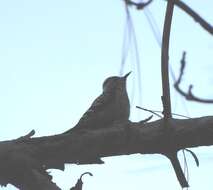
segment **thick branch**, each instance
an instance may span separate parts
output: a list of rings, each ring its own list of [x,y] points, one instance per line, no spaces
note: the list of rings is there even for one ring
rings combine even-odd
[[[129,123],[117,123],[107,128],[91,131],[83,131],[74,133],[57,135],[53,136],[25,139],[24,137],[23,141],[5,141],[0,143],[0,160],[1,164],[0,177],[0,183],[4,185],[11,183],[15,185],[13,179],[15,177],[14,171],[19,172],[29,172],[37,175],[32,175],[37,178],[39,175],[47,178],[50,180],[48,174],[46,174],[44,170],[51,168],[63,168],[64,163],[78,163],[79,160],[84,159],[88,159],[96,157],[104,157],[120,155],[127,155],[136,153],[147,154],[152,154],[157,153],[167,155],[167,153],[176,150],[193,147],[211,145],[213,144],[213,116],[199,118],[182,120],[178,119],[169,119],[168,121],[171,131],[165,131],[164,120],[159,120],[145,124],[128,122]],[[17,171],[21,164],[25,169],[22,171]]]

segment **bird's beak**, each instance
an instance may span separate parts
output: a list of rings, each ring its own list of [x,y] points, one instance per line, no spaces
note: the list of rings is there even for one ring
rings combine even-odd
[[[123,78],[125,79],[130,75],[132,71],[128,72],[126,75],[125,74]]]

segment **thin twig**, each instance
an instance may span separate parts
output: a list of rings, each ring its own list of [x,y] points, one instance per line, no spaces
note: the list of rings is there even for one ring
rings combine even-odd
[[[149,112],[153,114],[154,114],[160,118],[162,118],[162,116],[156,113],[162,113],[162,111],[156,110],[152,110],[138,106],[136,106],[136,108]],[[190,119],[190,117],[180,114],[174,113],[171,114],[177,116],[182,117],[188,119]]]
[[[75,186],[70,188],[70,190],[82,190],[83,184],[82,177],[86,174],[90,174],[88,175],[93,176],[93,174],[89,172],[86,172],[82,174],[75,185]]]
[[[139,107],[141,106],[136,106],[136,108],[146,111],[147,111],[155,115],[160,118],[161,118],[163,117],[159,114],[155,112],[157,111],[150,110],[145,108]]]
[[[213,33],[213,28],[211,24],[210,24],[200,16],[200,15],[190,8],[190,7],[180,0],[173,0],[175,5],[185,12],[190,16],[197,22],[208,32],[212,35]],[[144,3],[143,2],[141,3],[136,3],[130,0],[123,0],[125,1],[127,5],[134,6],[139,10],[142,10],[152,2],[152,0],[150,0]]]
[[[188,92],[184,92],[180,87],[180,84],[183,76],[186,63],[185,61],[186,53],[187,52],[183,52],[181,62],[180,74],[177,80],[174,85],[174,88],[183,96],[188,100],[193,101],[199,102],[202,103],[213,103],[213,100],[211,99],[206,99],[200,98],[194,95],[192,92],[193,85],[189,85]]]
[[[152,119],[153,115],[149,116],[149,117],[145,119],[140,121],[140,124],[142,124],[146,123]]]
[[[179,7],[180,9],[184,11],[189,15],[197,22],[207,31],[212,35],[213,33],[213,27],[206,21],[197,13],[193,10],[187,5],[183,2],[180,0],[174,0],[175,5]]]
[[[15,140],[18,141],[22,141],[30,139],[35,133],[35,130],[34,129],[32,130],[27,134],[24,136],[22,136]]]

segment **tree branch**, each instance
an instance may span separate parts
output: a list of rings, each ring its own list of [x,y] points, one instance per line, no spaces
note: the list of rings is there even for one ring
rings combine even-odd
[[[188,89],[188,92],[184,92],[180,87],[180,83],[181,83],[184,72],[185,67],[186,63],[185,60],[186,52],[183,52],[181,61],[181,65],[180,72],[179,76],[177,80],[174,84],[174,88],[183,96],[188,100],[193,101],[199,102],[202,103],[213,103],[213,100],[211,99],[206,99],[200,98],[194,95],[192,91],[193,85],[190,85]]]
[[[57,135],[53,136],[23,139],[23,141],[16,141],[16,140],[0,142],[0,160],[1,164],[0,173],[0,184],[5,185],[10,183],[18,187],[22,184],[29,187],[28,181],[35,182],[32,184],[37,184],[38,176],[40,176],[52,185],[51,179],[45,170],[62,166],[66,163],[74,163],[78,164],[79,160],[92,158],[113,156],[120,155],[127,155],[136,153],[147,154],[162,154],[168,157],[168,153],[186,148],[201,146],[213,145],[213,116],[199,118],[180,120],[182,119],[169,119],[168,123],[169,123],[171,131],[165,134],[164,120],[163,119],[148,123],[143,124],[139,123],[126,122],[116,123],[112,126],[92,131],[83,131],[74,133]],[[35,190],[32,188],[26,188],[29,190]],[[54,190],[59,188],[55,186]],[[44,188],[38,188],[42,190]]]
[[[212,35],[213,33],[213,27],[206,21],[197,13],[193,10],[187,5],[183,2],[180,0],[174,0],[175,5],[185,12],[190,16],[197,22],[208,32]]]
[[[169,63],[169,45],[171,26],[172,18],[174,6],[174,4],[173,0],[171,0],[167,2],[167,5],[165,18],[163,32],[162,46],[161,55],[161,72],[162,80],[163,96],[162,94],[163,109],[164,119],[166,120],[172,117],[171,112],[171,103],[170,96],[169,77],[168,67]]]

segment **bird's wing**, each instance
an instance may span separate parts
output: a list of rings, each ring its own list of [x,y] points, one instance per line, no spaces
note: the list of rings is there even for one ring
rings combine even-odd
[[[84,113],[79,122],[83,121],[81,120],[86,120],[90,118],[91,117],[95,116],[98,112],[100,112],[105,109],[107,109],[107,107],[113,103],[114,95],[111,93],[103,93],[98,97],[96,98],[88,110]]]
[[[98,97],[96,98],[90,107],[83,115],[80,119],[78,123],[74,127],[64,133],[69,133],[74,131],[78,131],[80,129],[86,129],[89,127],[85,128],[85,126],[90,126],[90,125],[94,127],[94,125],[98,124],[100,122],[104,123],[106,119],[107,121],[108,119],[109,118],[105,116],[105,113],[113,103],[115,98],[115,94],[111,93],[103,93]],[[112,112],[111,114],[113,114]]]

